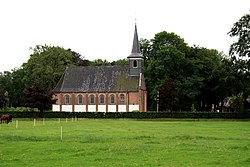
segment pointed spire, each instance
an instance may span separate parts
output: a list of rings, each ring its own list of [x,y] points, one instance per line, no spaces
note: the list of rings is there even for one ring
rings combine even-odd
[[[132,48],[131,55],[127,57],[141,57],[139,58],[143,57],[140,50],[140,44],[138,39],[137,26],[135,22],[135,25],[134,36]]]
[[[138,38],[137,27],[135,23],[134,39],[133,40],[132,52],[130,53],[140,53],[140,47]]]
[[[136,23],[135,25],[134,36],[132,49],[131,54],[127,57],[129,61],[129,75],[132,76],[140,76],[142,72],[143,74],[144,72],[144,58],[142,54],[141,53],[140,48],[140,44],[138,38],[137,27]]]

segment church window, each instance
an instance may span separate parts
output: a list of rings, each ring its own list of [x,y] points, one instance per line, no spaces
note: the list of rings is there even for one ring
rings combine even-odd
[[[104,95],[100,95],[99,98],[99,104],[104,104]]]
[[[94,95],[90,95],[90,104],[95,104]]]
[[[110,95],[110,104],[114,104],[115,102],[114,95],[112,95],[114,94]]]
[[[82,95],[78,95],[78,104],[83,104],[83,96]]]
[[[137,68],[138,64],[137,60],[133,60],[133,68]]]
[[[124,94],[120,94],[120,104],[124,104],[125,100],[125,98]]]
[[[65,97],[65,104],[68,105],[70,104],[70,97],[71,96],[67,95]]]

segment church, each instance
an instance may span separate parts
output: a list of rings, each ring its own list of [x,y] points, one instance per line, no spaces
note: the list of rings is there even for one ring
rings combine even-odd
[[[131,54],[127,58],[129,62],[129,66],[86,66],[68,67],[60,79],[53,91],[56,102],[52,107],[52,111],[63,112],[132,112],[134,111],[147,112],[147,93],[144,76],[144,58],[140,51],[140,47],[138,38],[137,27],[135,24],[134,36]]]

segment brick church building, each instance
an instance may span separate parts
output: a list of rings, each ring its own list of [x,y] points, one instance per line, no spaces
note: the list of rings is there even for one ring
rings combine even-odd
[[[129,66],[88,66],[68,67],[54,89],[54,98],[56,98],[56,104],[53,104],[52,109],[54,111],[77,112],[130,112],[134,111],[147,112],[147,94],[144,76],[144,58],[140,51],[137,29],[136,24],[135,26],[134,36],[131,54],[127,58],[129,62]]]

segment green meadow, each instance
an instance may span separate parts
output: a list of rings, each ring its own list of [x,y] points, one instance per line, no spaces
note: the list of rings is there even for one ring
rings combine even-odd
[[[37,120],[36,121],[24,119],[17,122],[15,119],[11,124],[0,124],[0,166],[54,166],[118,166],[169,166],[173,167],[186,166],[227,166],[238,167],[250,166],[250,122],[214,120],[160,120],[104,119],[83,119],[75,121],[74,119],[63,119],[59,120],[55,119]]]

